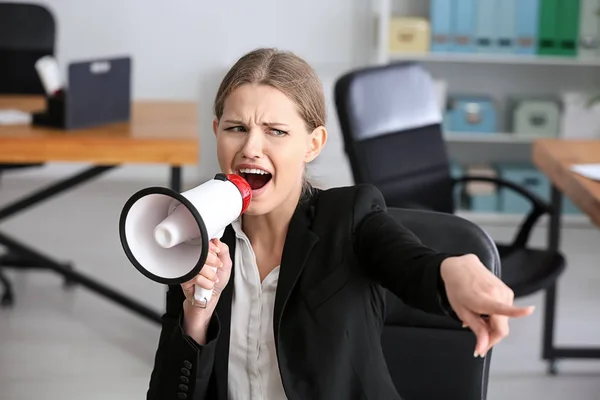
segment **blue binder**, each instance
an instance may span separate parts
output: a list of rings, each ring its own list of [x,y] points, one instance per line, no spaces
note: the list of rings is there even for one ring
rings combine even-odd
[[[520,54],[537,54],[539,10],[540,5],[538,0],[518,0],[516,12],[516,34],[515,53]]]
[[[431,0],[430,7],[431,40],[430,47],[430,52],[448,52],[450,48],[453,39],[451,30],[452,14],[454,7],[453,1],[449,0]]]
[[[501,0],[496,2],[496,24],[497,48],[499,53],[514,53],[515,49],[516,33],[517,7],[517,0]]]
[[[477,0],[453,0],[452,19],[452,28],[451,30],[453,37],[452,45],[450,50],[454,52],[465,53],[471,53],[476,51],[475,40],[476,30]]]
[[[476,20],[476,41],[475,45],[477,53],[486,53],[495,52],[496,42],[497,41],[494,28],[496,19],[496,4],[497,0],[479,0],[478,4]]]

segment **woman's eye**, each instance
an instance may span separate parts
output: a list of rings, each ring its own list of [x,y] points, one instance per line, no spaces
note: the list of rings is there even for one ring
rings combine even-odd
[[[274,129],[270,129],[271,133],[276,136],[284,136],[288,134],[288,132],[282,130]]]
[[[235,126],[224,129],[227,131],[238,132],[245,132],[245,128],[242,126]]]

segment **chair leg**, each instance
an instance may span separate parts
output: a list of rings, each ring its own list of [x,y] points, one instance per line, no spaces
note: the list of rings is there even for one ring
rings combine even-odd
[[[67,277],[64,278],[63,288],[65,289],[69,289],[75,286],[76,284],[77,283],[73,281]],[[73,265],[70,263],[66,264],[64,264],[65,267],[70,270],[74,270]]]
[[[44,269],[45,267],[37,262],[23,257],[17,254],[10,252],[0,256],[0,267],[12,268],[19,269]],[[73,281],[65,277],[64,284],[64,288],[67,289],[72,287],[76,284]],[[65,268],[72,270],[74,269],[71,263],[67,263],[69,264],[64,264]]]
[[[0,266],[12,267],[25,268],[39,268],[34,261],[28,260],[14,253],[10,252],[0,256]]]
[[[8,279],[0,268],[0,283],[4,289],[2,296],[0,298],[0,307],[11,307],[14,303],[14,296],[11,282]]]

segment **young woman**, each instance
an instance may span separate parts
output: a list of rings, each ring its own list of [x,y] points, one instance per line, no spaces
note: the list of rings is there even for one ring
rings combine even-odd
[[[308,64],[293,54],[272,49],[260,49],[243,56],[226,75],[218,91],[214,107],[218,159],[222,172],[243,175],[253,188],[253,199],[246,213],[226,230],[223,240],[211,243],[211,253],[199,275],[186,284],[168,288],[166,311],[147,398],[152,399],[306,399],[399,399],[387,370],[379,339],[383,322],[384,286],[410,305],[432,313],[450,313],[472,329],[478,338],[474,356],[482,356],[508,333],[508,318],[529,315],[533,309],[513,307],[513,292],[483,266],[475,255],[451,257],[423,246],[414,235],[387,215],[383,195],[370,184],[324,190],[313,189],[305,178],[305,166],[318,156],[327,140],[325,101],[320,81]],[[208,304],[193,304],[194,283],[215,292]],[[216,274],[209,266],[219,267]]]

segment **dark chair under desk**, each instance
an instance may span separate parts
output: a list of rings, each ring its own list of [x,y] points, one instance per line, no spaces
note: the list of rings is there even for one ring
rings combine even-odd
[[[436,90],[430,74],[418,63],[396,63],[351,71],[338,79],[335,86],[335,103],[344,141],[344,145],[355,183],[372,183],[381,190],[389,207],[424,209],[447,213],[455,213],[454,193],[456,186],[473,181],[485,181],[507,190],[512,190],[529,200],[532,206],[511,243],[497,245],[502,264],[502,279],[514,292],[516,297],[526,296],[551,287],[564,271],[566,263],[561,253],[541,248],[533,248],[528,243],[531,232],[540,216],[551,211],[551,205],[524,188],[509,181],[496,178],[468,176],[453,180],[441,123],[442,117]]]
[[[54,55],[56,34],[55,19],[48,9],[40,5],[21,3],[0,3],[0,95],[14,94],[37,95],[44,95],[44,89],[35,69],[35,62],[40,58],[47,55]],[[30,267],[32,263],[10,254],[0,257],[0,284],[5,289],[0,299],[0,305],[11,305],[14,300],[11,285],[7,278],[2,273],[2,266]],[[0,164],[0,183],[3,174],[28,168],[41,167],[42,163],[14,164]]]
[[[483,358],[473,358],[476,341],[474,334],[452,318],[435,316],[407,307],[388,291],[387,302],[387,316],[382,337],[382,344],[389,370],[395,385],[402,398],[408,400],[452,399],[471,400],[485,400],[487,395],[489,370],[492,350]],[[475,253],[496,276],[501,276],[499,256],[494,242],[483,230],[471,222],[451,214],[417,210],[389,208],[387,212],[399,222],[416,234],[424,244],[441,252],[454,253]]]

